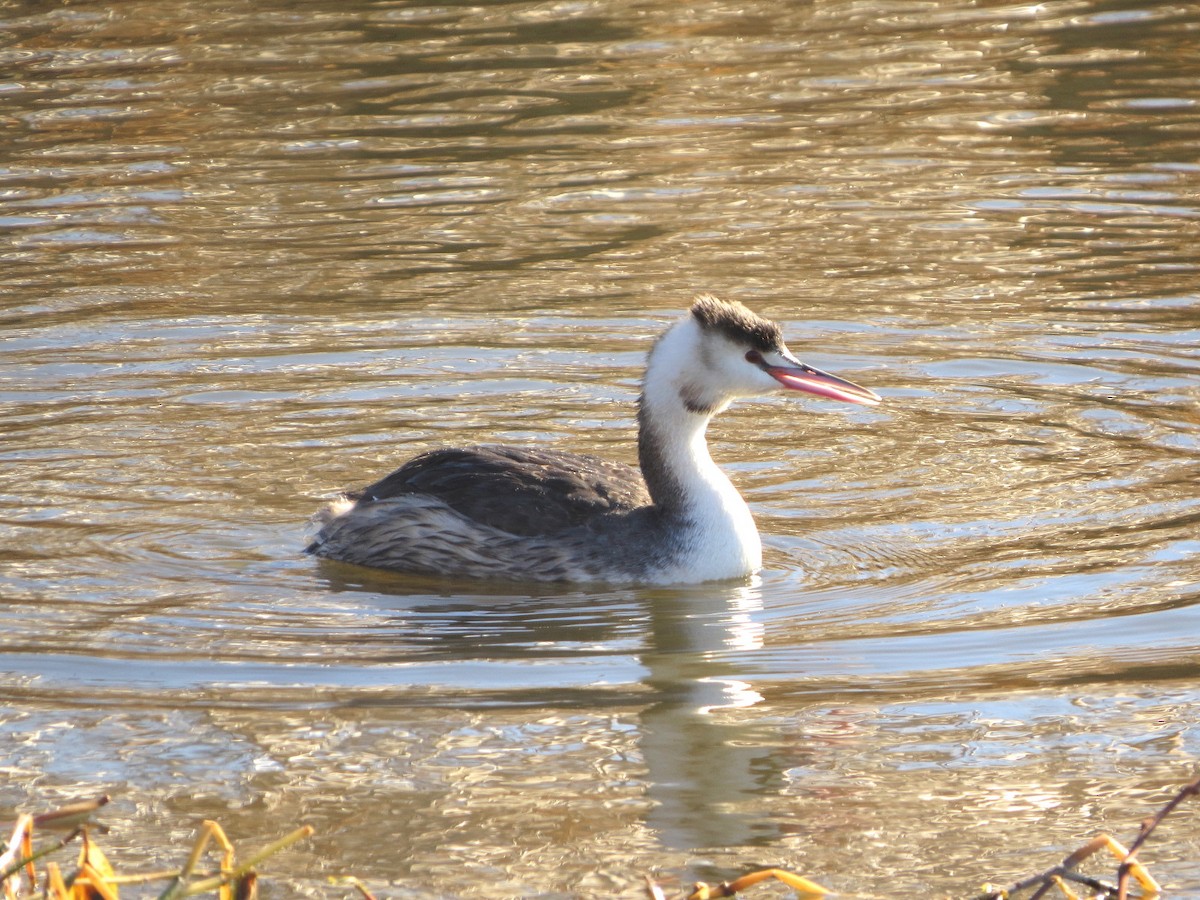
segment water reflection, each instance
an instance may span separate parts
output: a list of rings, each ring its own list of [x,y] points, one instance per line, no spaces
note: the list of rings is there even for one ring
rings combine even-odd
[[[676,849],[750,843],[755,833],[755,818],[744,811],[762,790],[761,771],[757,771],[765,756],[761,748],[741,739],[738,726],[716,718],[717,711],[752,707],[763,699],[738,673],[738,655],[762,649],[763,641],[761,582],[750,586],[726,589],[695,589],[652,595],[650,645],[641,655],[653,699],[640,714],[639,747],[647,768],[647,796],[655,805],[646,819],[665,846]]]

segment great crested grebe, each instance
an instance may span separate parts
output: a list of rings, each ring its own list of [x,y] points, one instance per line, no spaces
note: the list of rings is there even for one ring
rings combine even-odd
[[[316,516],[321,528],[306,552],[344,562],[399,571],[493,579],[627,583],[691,583],[747,576],[761,568],[761,544],[750,510],[734,486],[709,456],[705,434],[710,419],[737,398],[764,395],[780,389],[801,391],[851,403],[873,405],[882,399],[874,392],[801,363],[786,349],[779,325],[755,314],[741,304],[701,294],[686,314],[663,333],[649,353],[639,406],[638,469],[586,455],[509,446],[480,446],[424,452],[376,483],[344,495]]]

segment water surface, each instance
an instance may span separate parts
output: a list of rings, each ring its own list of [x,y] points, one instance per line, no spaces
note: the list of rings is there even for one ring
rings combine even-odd
[[[722,880],[763,864],[790,867],[846,894],[956,894],[1043,869],[1100,829],[1123,836],[1196,772],[1200,658],[1199,439],[1200,74],[1192,50],[1200,16],[1184,3],[655,3],[145,3],[8,6],[0,51],[0,455],[0,679],[3,810],[110,792],[108,855],[129,869],[177,863],[201,818],[219,818],[239,846],[254,847],[306,820],[319,829],[310,845],[268,866],[265,896],[347,896],[326,877],[354,873],[384,897],[638,896],[641,874]],[[739,405],[713,424],[710,444],[750,502],[765,538],[766,570],[747,582],[652,590],[456,583],[335,566],[302,556],[307,516],[340,489],[371,481],[414,453],[451,442],[524,442],[631,461],[637,380],[649,342],[701,289],[739,300],[780,321],[801,358],[877,389],[886,402],[873,410],[784,397]],[[1178,894],[1200,893],[1198,810],[1183,808],[1160,829],[1142,859]]]

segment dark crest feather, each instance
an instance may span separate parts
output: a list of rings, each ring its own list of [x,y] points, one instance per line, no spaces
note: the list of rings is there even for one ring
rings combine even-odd
[[[756,314],[737,301],[723,301],[711,295],[699,295],[691,307],[691,314],[703,328],[720,332],[730,340],[747,345],[761,352],[777,351],[783,344],[782,330],[778,324]]]

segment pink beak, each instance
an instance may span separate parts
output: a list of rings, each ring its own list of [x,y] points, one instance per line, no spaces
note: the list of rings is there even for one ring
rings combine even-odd
[[[795,366],[763,366],[764,370],[779,382],[783,387],[845,402],[864,405],[875,405],[881,402],[882,398],[872,391],[846,380],[798,362]]]

